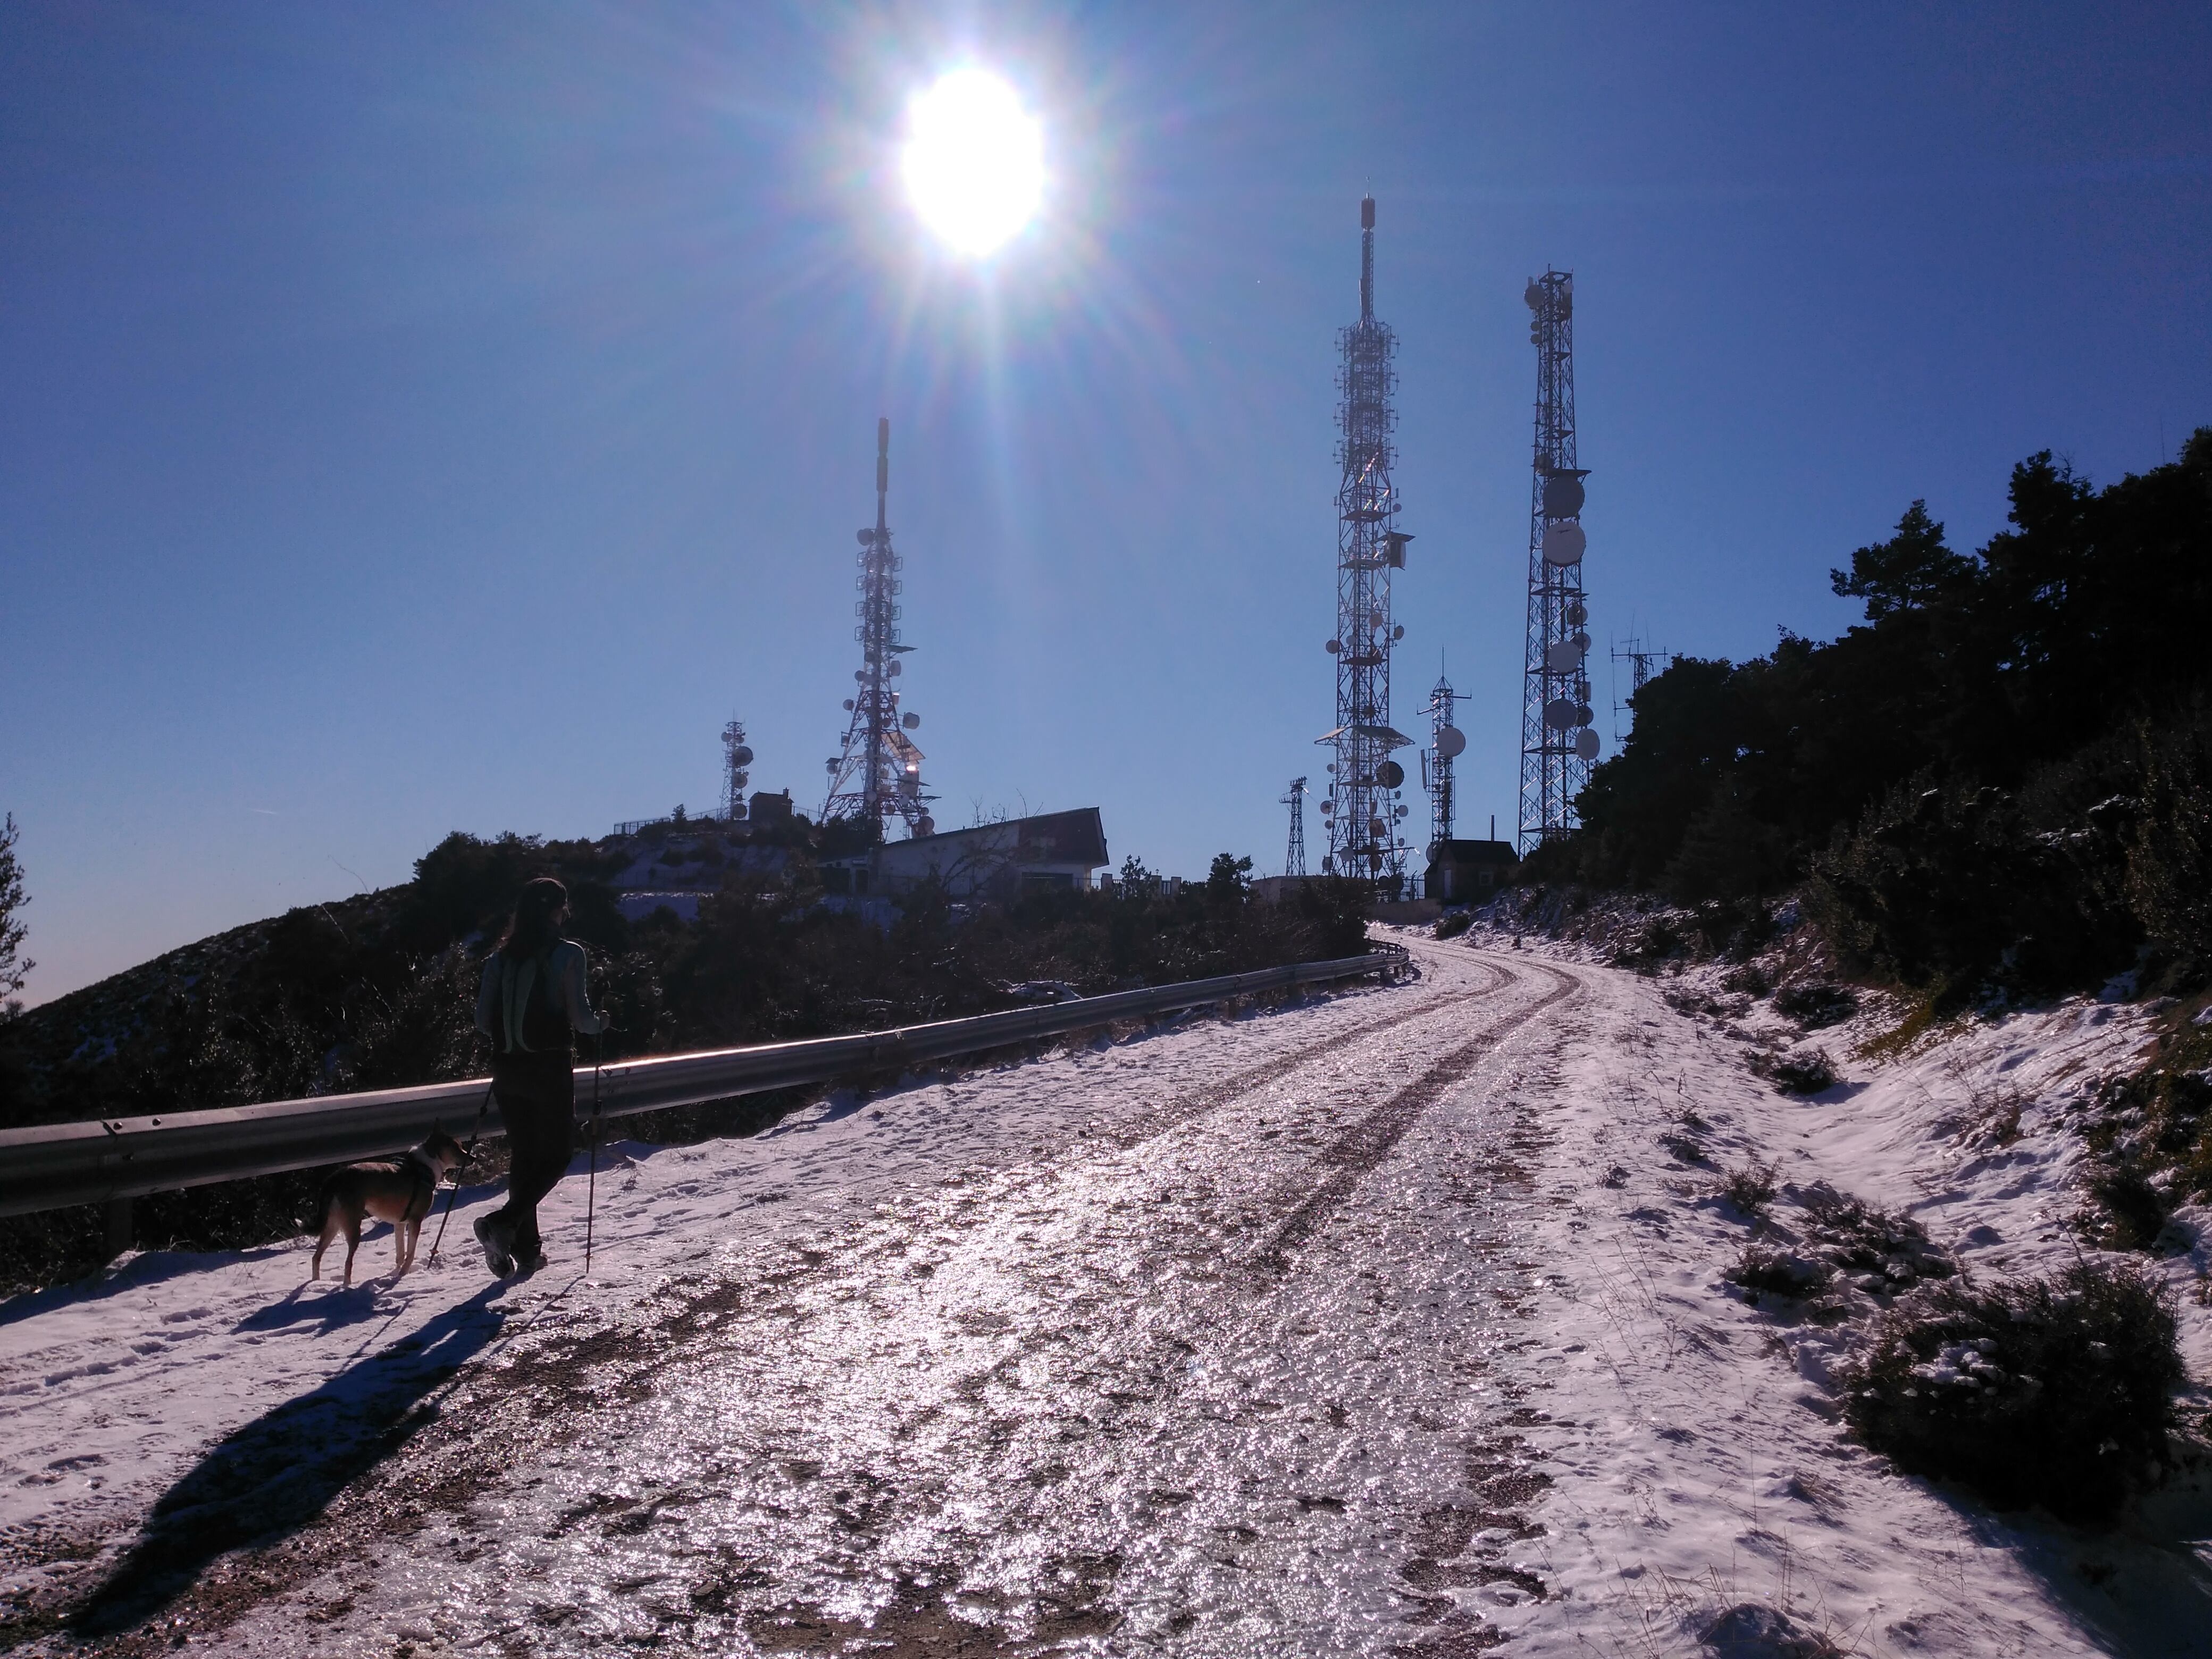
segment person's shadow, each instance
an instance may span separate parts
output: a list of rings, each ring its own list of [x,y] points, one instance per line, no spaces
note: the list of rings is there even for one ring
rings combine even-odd
[[[345,1486],[397,1450],[436,1415],[425,1399],[499,1334],[503,1318],[489,1303],[505,1286],[495,1280],[471,1297],[430,1320],[414,1335],[358,1361],[309,1393],[287,1401],[226,1437],[155,1504],[138,1543],[70,1617],[78,1635],[96,1636],[128,1629],[154,1615],[192,1586],[216,1557],[245,1545],[280,1538],[312,1521]]]

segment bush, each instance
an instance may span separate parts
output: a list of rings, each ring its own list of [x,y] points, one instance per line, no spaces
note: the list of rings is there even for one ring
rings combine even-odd
[[[1439,939],[1448,939],[1466,933],[1472,926],[1474,916],[1471,909],[1462,908],[1449,912],[1440,918],[1435,925],[1434,936]]]
[[[2127,1163],[2100,1169],[2089,1180],[2089,1194],[2108,1218],[2104,1242],[2115,1249],[2150,1250],[2165,1228],[2170,1212],[2165,1197],[2136,1164]]]
[[[1951,1261],[1934,1246],[1917,1222],[1882,1211],[1821,1182],[1799,1194],[1799,1202],[1813,1218],[1814,1230],[1825,1245],[1826,1258],[1839,1269],[1861,1274],[1861,1287],[1874,1294],[1894,1294],[1925,1279],[1949,1278],[1955,1270]]]
[[[1772,1002],[1776,1010],[1806,1030],[1817,1030],[1852,1018],[1859,1012],[1859,998],[1849,989],[1825,983],[1790,988],[1776,994]]]
[[[1723,1279],[1753,1293],[1766,1292],[1793,1298],[1804,1298],[1818,1293],[1829,1281],[1832,1271],[1821,1262],[1758,1244],[1747,1245],[1738,1262],[1723,1271]]]
[[[1761,1216],[1777,1191],[1777,1171],[1774,1165],[1754,1161],[1729,1171],[1717,1183],[1716,1191],[1743,1215],[1755,1218]]]
[[[1954,1284],[1921,1288],[1881,1318],[1867,1348],[1838,1370],[1847,1420],[1862,1440],[1913,1473],[1965,1481],[2003,1509],[2040,1504],[2068,1521],[2106,1518],[2151,1468],[2167,1463],[2172,1393],[2186,1382],[2169,1292],[2142,1270],[2083,1261],[2051,1279],[1998,1285],[1984,1291]]]
[[[1771,1063],[1768,1074],[1782,1091],[1810,1096],[1831,1087],[1837,1080],[1832,1061],[1824,1050],[1815,1049],[1796,1052]]]

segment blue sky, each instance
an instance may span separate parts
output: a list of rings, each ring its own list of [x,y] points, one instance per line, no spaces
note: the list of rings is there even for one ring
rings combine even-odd
[[[1547,265],[1574,270],[1593,629],[1733,658],[1849,624],[1826,574],[1922,496],[1967,547],[1999,525],[2009,465],[2048,447],[2100,482],[2154,463],[2212,410],[2212,16],[2202,5],[1184,7],[138,6],[74,3],[0,9],[0,800],[21,824],[38,1000],[238,921],[397,879],[449,829],[579,835],[715,795],[721,722],[749,721],[760,783],[816,803],[852,678],[853,529],[871,519],[873,420],[893,421],[891,521],[905,560],[906,688],[945,823],[984,810],[1101,805],[1114,854],[1193,873],[1224,848],[1280,867],[1285,780],[1321,771],[1332,695],[1334,331],[1355,314],[1359,194],[1379,198],[1377,310],[1400,334],[1400,483],[1416,540],[1400,589],[1399,724],[1411,726],[1443,651],[1466,704],[1462,833],[1513,812],[1533,365],[1520,289]],[[938,253],[901,201],[895,161],[905,100],[959,62],[1003,71],[1043,118],[1054,181],[1043,219],[983,270]]]

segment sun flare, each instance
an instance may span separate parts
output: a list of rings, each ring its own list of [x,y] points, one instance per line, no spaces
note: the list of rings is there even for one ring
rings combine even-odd
[[[1044,173],[1041,124],[1024,109],[1016,94],[1003,80],[981,69],[965,68],[948,72],[914,100],[902,169],[912,203],[923,222],[951,248],[969,257],[986,257],[1006,243],[1035,216],[1043,195]]]

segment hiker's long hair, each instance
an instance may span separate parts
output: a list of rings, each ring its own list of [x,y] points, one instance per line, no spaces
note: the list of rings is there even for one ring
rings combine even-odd
[[[545,951],[556,940],[556,918],[567,908],[569,897],[563,884],[551,877],[539,877],[526,883],[519,894],[513,915],[495,949],[501,953],[514,958],[534,957]]]

